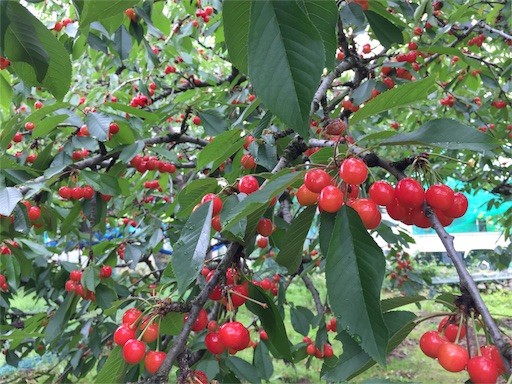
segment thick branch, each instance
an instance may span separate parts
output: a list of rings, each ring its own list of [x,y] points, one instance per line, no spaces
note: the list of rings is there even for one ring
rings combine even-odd
[[[304,274],[303,276],[302,274],[302,279],[306,287],[311,293],[317,310],[318,314],[322,314],[324,311],[324,307],[323,305],[318,291],[311,280],[308,275]]]
[[[512,40],[512,35],[510,35],[498,29],[492,27],[487,24],[483,21],[482,21],[478,23],[478,27],[485,29],[493,33],[495,33],[507,40]]]

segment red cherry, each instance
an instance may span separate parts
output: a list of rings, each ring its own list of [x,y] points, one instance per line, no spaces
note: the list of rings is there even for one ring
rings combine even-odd
[[[83,188],[83,197],[86,199],[92,199],[94,195],[95,192],[93,188],[89,185],[87,185],[87,186]]]
[[[73,199],[78,200],[84,197],[83,193],[83,189],[79,187],[73,187],[71,191],[71,195]]]
[[[60,22],[56,22],[54,25],[53,29],[57,32],[60,32],[62,30],[63,26],[64,25]]]
[[[438,360],[441,366],[445,369],[450,372],[459,372],[465,369],[468,361],[469,357],[467,350],[461,346],[453,343],[448,342],[441,345],[438,350]]]
[[[192,328],[193,331],[198,332],[206,328],[208,321],[208,316],[206,311],[203,307],[200,311],[198,316]],[[184,318],[184,323],[186,322],[188,318],[188,313]]]
[[[41,212],[40,208],[36,206],[32,206],[28,211],[28,216],[31,221],[36,221],[41,216]]]
[[[254,176],[250,175],[246,175],[241,178],[238,184],[238,188],[241,193],[250,194],[258,190],[259,186],[257,179]]]
[[[240,351],[244,349],[249,345],[250,341],[250,336],[249,332],[245,326],[239,322],[229,322],[224,324],[219,328],[219,332],[220,338],[222,342],[226,347],[231,348],[237,351]]]
[[[417,208],[412,208],[410,214],[414,225],[415,225],[420,228],[429,228],[431,227],[431,223],[429,219],[425,216],[423,209],[416,207]]]
[[[313,205],[317,203],[319,198],[319,193],[315,193],[311,191],[307,188],[305,184],[304,184],[297,190],[296,195],[298,201],[301,206],[309,206]]]
[[[245,283],[238,285],[234,286],[232,289],[231,298],[231,302],[233,305],[233,307],[239,307],[245,303],[247,299],[245,298],[249,296],[248,288],[248,284],[246,281]]]
[[[273,225],[271,220],[267,218],[261,218],[259,222],[257,227],[257,231],[261,236],[266,237],[270,236],[272,234],[273,230]]]
[[[346,184],[350,184],[359,185],[363,183],[366,179],[368,174],[368,169],[365,163],[361,159],[355,158],[348,158],[343,161],[340,167],[340,176]]]
[[[191,382],[196,384],[208,384],[208,378],[206,374],[204,372],[200,371],[194,371],[192,372],[191,373]]]
[[[73,23],[73,20],[69,18],[65,17],[66,18],[63,18],[61,22],[62,22],[63,26],[67,26],[69,24]]]
[[[146,355],[144,359],[144,365],[146,369],[150,374],[154,374],[159,368],[165,359],[166,355],[166,353],[161,351],[149,351]]]
[[[18,132],[14,135],[13,140],[13,142],[18,143],[22,141],[23,139],[23,135],[19,132]]]
[[[343,194],[340,189],[333,185],[329,185],[322,189],[319,198],[319,207],[327,212],[333,213],[338,211],[344,203],[343,198]]]
[[[384,181],[376,181],[370,186],[369,191],[370,198],[377,204],[383,206],[387,206],[393,203],[394,199],[394,187],[389,184],[388,182]]]
[[[130,339],[124,344],[122,352],[124,358],[127,363],[132,364],[136,364],[143,359],[146,352],[146,347],[145,343],[139,340],[134,339]]]
[[[77,282],[81,282],[82,272],[78,270],[74,270],[70,272],[70,280]]]
[[[36,101],[34,104],[34,108],[37,109],[41,109],[43,107],[43,103],[40,101]]]
[[[420,183],[416,180],[411,178],[404,178],[397,183],[395,190],[395,198],[399,201],[401,205],[408,207],[420,207],[423,203],[425,196],[424,190]]]
[[[432,358],[437,358],[438,350],[443,343],[448,342],[448,340],[445,336],[440,334],[436,331],[426,331],[421,337],[419,342],[420,348],[424,354]]]
[[[458,324],[451,323],[447,323],[449,322],[449,317],[444,317],[441,321],[438,327],[438,333],[442,333],[444,329],[444,334],[446,337],[450,342],[454,342],[456,339],[457,334],[458,330]],[[462,324],[461,332],[460,333],[459,340],[463,339],[466,333],[466,328],[464,324]]]
[[[29,130],[33,130],[35,128],[35,124],[31,122],[27,122],[26,124],[25,122],[25,129]]]
[[[319,169],[314,169],[307,172],[304,177],[304,184],[308,190],[314,193],[321,193],[324,188],[331,184],[331,177],[328,173],[323,170]]]
[[[145,343],[150,343],[154,341],[158,338],[159,332],[158,324],[156,323],[152,323],[148,325],[143,323],[140,327],[140,329],[144,331],[144,332],[142,336],[142,341],[147,342]]]
[[[498,368],[496,364],[492,359],[482,356],[475,356],[468,360],[467,366],[467,370],[471,380],[472,384],[483,384],[496,383],[499,376]]]
[[[381,219],[381,214],[377,206],[373,200],[364,198],[362,199],[357,199],[349,204],[351,207],[356,210],[364,224],[367,229],[373,229],[379,226]]]
[[[193,124],[198,125],[202,124],[201,123],[201,120],[199,116],[194,116],[192,120]]]
[[[272,283],[270,279],[268,278],[264,278],[260,283],[260,287],[265,290],[270,290],[272,286]]]
[[[76,282],[72,280],[67,280],[65,284],[65,288],[67,292],[71,292],[75,290],[76,288]],[[4,284],[3,283],[0,279],[0,286]]]
[[[117,134],[119,132],[120,128],[118,124],[113,122],[109,126],[109,133],[112,134]]]
[[[443,211],[449,209],[453,205],[454,199],[454,191],[448,186],[444,184],[437,184],[429,187],[425,193],[425,197],[427,202],[432,208],[441,210]]]
[[[332,346],[331,345],[326,343],[323,348],[323,356],[327,358],[332,357],[334,355]]]
[[[254,137],[249,135],[244,138],[245,142],[243,146],[245,150],[248,150],[249,145],[254,141]]]
[[[258,237],[257,243],[258,247],[263,249],[268,247],[268,238],[266,237],[260,237],[259,239]]]
[[[131,328],[129,325],[125,324],[121,324],[116,330],[114,333],[114,342],[118,345],[120,346],[124,346],[127,341],[135,338],[136,333],[135,329]]]
[[[208,332],[204,340],[207,350],[213,354],[217,355],[221,354],[225,351],[226,347],[222,342],[220,336],[218,332]]]
[[[265,330],[261,330],[259,333],[261,341],[262,340],[268,340],[268,336],[266,331]]]
[[[226,281],[227,285],[233,285],[237,282],[239,278],[239,274],[236,268],[228,268],[226,272]]]
[[[222,231],[222,227],[220,219],[220,216],[214,216],[212,219],[212,227],[215,231],[220,232]]]
[[[66,186],[63,186],[59,188],[59,192],[58,192],[60,197],[64,199],[69,199],[71,196],[71,188],[70,188]]]
[[[364,44],[362,50],[363,53],[365,54],[369,54],[371,52],[371,48],[370,44]]]
[[[100,271],[100,278],[107,278],[111,277],[112,273],[112,268],[109,266],[103,266]]]
[[[136,308],[130,308],[123,314],[122,321],[123,324],[131,325],[139,321],[142,315],[142,311]]]
[[[244,169],[251,169],[255,168],[256,164],[255,160],[250,154],[246,154],[242,156],[241,160],[241,164]]]
[[[316,348],[314,344],[312,343],[308,344],[308,345],[306,349],[307,354],[310,355],[314,355],[316,351]]]
[[[459,192],[458,192],[454,194],[454,201],[452,206],[448,209],[444,211],[444,213],[447,217],[456,218],[462,217],[466,212],[468,208],[468,201],[465,195]]]
[[[390,204],[386,206],[386,210],[390,217],[394,219],[395,220],[401,221],[405,218],[407,214],[409,209],[406,207],[400,204],[400,202],[395,198],[393,202]]]
[[[506,372],[506,370],[502,359],[498,349],[495,345],[488,345],[480,347],[480,348],[482,355],[494,361],[497,366],[499,375],[500,375]]]
[[[208,193],[202,198],[201,203],[205,203],[205,202],[213,200],[212,216],[218,215],[221,211],[223,206],[223,202],[222,201],[217,195],[212,193]]]

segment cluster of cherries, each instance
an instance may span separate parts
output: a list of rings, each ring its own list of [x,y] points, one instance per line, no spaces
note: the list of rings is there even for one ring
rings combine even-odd
[[[130,165],[134,167],[138,172],[143,173],[149,170],[157,170],[162,173],[167,173],[171,174],[176,171],[176,167],[174,164],[166,162],[160,160],[156,157],[152,156],[145,156],[135,155],[130,161]]]
[[[94,301],[96,300],[94,292],[85,289],[81,283],[82,276],[83,272],[79,270],[74,270],[70,272],[69,280],[66,281],[65,286],[66,291],[71,293],[71,292],[85,300],[89,300]],[[112,268],[109,266],[103,266],[100,270],[99,277],[102,279],[110,278],[112,274]]]
[[[496,383],[499,376],[505,372],[505,368],[498,349],[493,345],[477,346],[477,354],[471,358],[467,349],[457,343],[465,337],[466,332],[466,328],[462,321],[462,316],[457,322],[457,316],[445,317],[440,323],[437,331],[428,331],[422,335],[419,342],[420,348],[425,355],[438,360],[439,364],[446,370],[450,372],[460,372],[467,369],[471,382],[475,384],[483,384]]]
[[[63,199],[68,200],[70,199],[77,200],[84,198],[87,199],[91,199],[94,197],[95,191],[90,185],[83,187],[77,187],[79,186],[74,187],[64,186],[60,187],[58,192],[60,197]]]
[[[408,280],[407,272],[413,270],[409,256],[408,253],[399,254],[401,253],[396,253],[396,267],[395,271],[391,272],[389,277],[392,282],[396,279],[396,283],[398,287],[401,287],[404,281]]]
[[[213,320],[207,323],[204,323],[203,330],[207,326],[208,332],[205,337],[205,345],[207,350],[215,355],[219,355],[223,353],[227,350],[232,355],[247,348],[251,345],[251,340],[249,331],[242,323],[235,321],[226,322],[219,327],[216,321]],[[203,317],[200,326],[204,321],[204,317],[207,321],[206,311],[199,319]],[[198,321],[195,322],[193,330],[197,327]]]
[[[5,276],[2,274],[0,274],[0,290],[4,292],[7,292],[8,288],[8,285]]]
[[[328,343],[324,343],[322,351],[319,349],[311,339],[308,335],[303,338],[303,343],[307,343],[306,352],[309,356],[314,356],[317,358],[328,358],[333,357],[334,353],[333,350],[332,345]],[[327,331],[330,331],[336,333],[337,331],[337,322],[336,318],[332,318],[328,323],[327,321],[326,327]]]
[[[41,209],[37,206],[32,206],[30,202],[27,200],[23,200],[22,203],[26,206],[29,219],[33,222],[38,220],[40,218],[41,214]]]

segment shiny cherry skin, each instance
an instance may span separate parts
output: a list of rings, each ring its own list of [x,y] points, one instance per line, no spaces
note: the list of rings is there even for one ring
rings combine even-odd
[[[244,193],[248,195],[258,190],[259,186],[257,179],[254,176],[250,175],[246,175],[241,178],[238,184],[238,188],[241,193]]]
[[[451,342],[455,342],[458,330],[458,324],[452,323],[448,323],[449,319],[449,317],[444,317],[441,321],[438,327],[438,332],[442,333],[444,329],[444,334],[449,341]],[[466,328],[464,324],[462,324],[459,340],[463,339],[466,333]]]
[[[448,342],[441,345],[438,350],[438,360],[441,366],[445,369],[450,372],[459,372],[465,369],[469,359],[469,356],[467,350],[461,346],[453,343]]]
[[[209,332],[206,336],[204,341],[206,346],[207,350],[213,354],[217,355],[221,354],[226,350],[226,346],[221,341],[219,333],[215,331],[211,332]]]
[[[376,181],[370,186],[369,191],[370,198],[377,204],[381,206],[387,206],[394,202],[394,187],[389,184],[388,182],[384,181]]]
[[[448,342],[448,339],[443,335],[436,331],[426,331],[421,337],[419,342],[420,348],[424,354],[432,358],[437,358],[439,348],[443,343]]]
[[[198,316],[192,328],[193,331],[198,332],[206,328],[208,321],[208,316],[206,311],[203,307],[200,311]],[[184,323],[186,322],[188,318],[188,313],[184,318]]]
[[[242,323],[234,321],[236,322],[228,322],[224,324],[219,328],[219,332],[220,338],[222,342],[226,347],[231,348],[237,351],[243,350],[249,345],[250,341],[250,336],[249,332],[245,326]]]
[[[327,185],[321,192],[319,198],[319,207],[325,211],[331,213],[337,212],[341,208],[344,203],[343,198],[343,194],[339,188],[335,186],[331,185]]]
[[[125,324],[121,324],[116,330],[113,337],[116,344],[120,346],[124,346],[127,341],[135,338],[136,333],[135,329],[131,328],[129,325]]]
[[[221,211],[223,206],[223,202],[222,201],[216,194],[212,193],[208,193],[202,198],[201,203],[205,203],[205,202],[213,200],[213,208],[212,214],[213,216],[218,215]]]
[[[365,163],[361,159],[355,158],[348,158],[343,161],[340,167],[339,174],[343,181],[348,184],[359,185],[363,183],[366,179],[368,174],[368,169]]]
[[[297,190],[296,195],[298,203],[302,206],[309,206],[313,205],[317,203],[319,198],[319,193],[315,193],[311,191],[307,188],[305,184],[304,184]]]
[[[421,184],[417,180],[410,178],[404,178],[398,182],[395,188],[395,198],[399,201],[401,205],[412,208],[415,207],[419,207],[423,204],[425,197],[425,193]]]
[[[161,351],[149,351],[146,355],[144,359],[144,365],[146,369],[149,373],[154,374],[158,370],[165,359],[166,355],[166,353]]]
[[[321,191],[331,183],[331,177],[328,173],[323,170],[319,169],[312,169],[305,174],[304,179],[304,184],[308,190],[314,193],[321,193]]]
[[[463,194],[459,192],[458,192],[454,194],[454,201],[452,206],[448,209],[444,211],[445,215],[452,218],[458,218],[463,216],[466,212],[468,208],[468,202],[467,197]]]
[[[139,340],[134,339],[130,339],[124,344],[122,352],[124,358],[127,363],[132,364],[136,364],[140,362],[144,357],[146,353],[146,344]]]
[[[448,186],[444,184],[436,184],[429,187],[425,193],[425,197],[427,202],[432,208],[437,209],[444,211],[448,209],[453,205],[454,201],[454,191]]]
[[[367,229],[374,229],[380,225],[381,219],[381,214],[377,206],[373,200],[365,198],[360,198],[348,203],[359,215],[364,224]]]
[[[483,384],[496,383],[499,376],[498,368],[496,364],[492,359],[482,356],[475,356],[468,360],[467,366],[467,370],[471,380],[472,384]]]

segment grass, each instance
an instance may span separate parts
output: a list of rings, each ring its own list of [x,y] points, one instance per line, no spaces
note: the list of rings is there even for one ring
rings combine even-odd
[[[420,323],[400,346],[388,356],[386,367],[375,366],[356,378],[351,382],[358,383],[370,382],[376,379],[392,382],[446,383],[453,382],[466,382],[468,373],[450,373],[443,370],[436,361],[423,355],[418,346],[419,339],[424,332],[437,328],[439,317]],[[282,361],[274,360],[274,371],[270,381],[285,383],[319,383],[322,364],[322,359],[312,359],[309,366],[306,359],[293,366],[287,365]],[[512,292],[504,290],[481,294],[484,300],[492,314],[499,318],[512,318]],[[300,305],[308,308],[315,312],[315,306],[311,295],[300,279],[288,287],[287,296],[288,304]],[[15,297],[11,304],[21,310],[35,312],[47,310],[43,300],[36,300],[33,294],[26,295],[22,292]],[[420,308],[413,304],[400,308],[419,314],[427,314],[446,310],[431,299],[421,303]],[[290,305],[285,305],[285,325],[288,336],[294,344],[301,342],[303,336],[295,332],[291,324],[289,311]],[[325,300],[326,289],[324,280],[320,274],[310,276],[320,293],[321,298]],[[248,325],[253,319],[254,315],[245,309],[241,309],[236,319]],[[334,339],[334,334],[329,332],[329,338],[332,344],[336,355],[340,355],[343,345]],[[252,350],[246,350],[237,355],[252,363]],[[387,298],[398,294],[386,291],[382,294]],[[5,364],[4,356],[0,354],[0,367]],[[309,336],[313,339],[317,329],[310,330]],[[257,340],[258,336],[251,332],[252,338]]]

